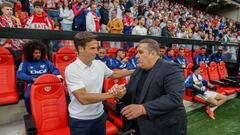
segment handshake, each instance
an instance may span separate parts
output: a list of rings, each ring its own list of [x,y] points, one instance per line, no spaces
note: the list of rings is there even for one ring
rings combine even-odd
[[[111,95],[111,96],[117,100],[120,100],[126,93],[126,91],[125,84],[120,85],[116,84],[107,92]]]

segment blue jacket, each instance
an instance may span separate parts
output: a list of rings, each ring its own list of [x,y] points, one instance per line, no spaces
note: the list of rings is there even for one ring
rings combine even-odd
[[[105,55],[103,59],[100,58],[98,54],[97,54],[95,59],[98,60],[100,60],[104,63],[110,68],[109,65],[110,67],[110,58],[109,57]]]
[[[86,16],[84,12],[84,8],[81,9],[83,10],[81,10],[79,15],[74,17],[73,24],[73,30],[78,31],[85,31],[86,29]],[[78,4],[77,8],[76,6],[77,10],[80,9],[81,5],[82,6],[84,5]]]
[[[204,86],[208,86],[207,85],[208,82],[201,77],[201,75],[196,75],[196,76],[198,80],[197,82],[195,81],[194,83],[193,74],[192,74],[188,76],[185,81],[185,88],[189,89],[193,89],[194,87],[193,86],[194,84],[201,88]],[[196,92],[194,92],[194,95],[199,94]]]
[[[137,67],[137,60],[134,54],[133,56],[131,56],[128,62],[131,64],[132,68],[132,69],[136,69]]]
[[[162,59],[164,59],[168,61],[174,62],[174,60],[172,56],[166,56]]]
[[[196,65],[200,65],[200,62],[203,62],[208,65],[210,63],[209,59],[207,55],[203,55],[200,53],[196,55],[194,59],[194,64]]]
[[[210,61],[215,61],[216,63],[220,63],[220,61],[223,61],[224,57],[223,55],[220,55],[216,53],[213,53],[210,57]]]
[[[187,59],[183,56],[178,55],[175,60],[175,62],[181,65],[183,67],[181,68],[186,68],[188,64],[188,63]]]
[[[110,59],[110,63],[109,68],[112,69],[125,69],[123,68],[129,69],[133,69],[133,66],[128,62],[124,62],[123,64],[123,62],[119,60],[114,57],[115,58]]]
[[[50,72],[55,75],[60,75],[60,73],[58,69],[48,60],[31,61],[31,62],[26,60],[22,62],[21,63],[16,74],[16,77],[19,79],[29,82],[33,82],[33,79],[38,77],[43,74],[48,74],[46,73]]]

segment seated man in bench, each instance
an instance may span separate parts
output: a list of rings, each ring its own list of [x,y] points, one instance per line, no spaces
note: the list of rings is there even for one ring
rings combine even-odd
[[[193,94],[206,101],[208,104],[206,107],[206,111],[210,118],[214,120],[215,118],[214,114],[214,110],[227,101],[227,96],[221,94],[213,91],[206,90],[206,87],[208,87],[213,90],[216,90],[216,87],[207,81],[203,79],[201,75],[200,74],[200,69],[199,65],[194,65],[192,68],[192,70],[193,74],[189,75],[185,81],[185,87],[194,91]]]
[[[62,78],[59,71],[50,61],[45,58],[46,51],[45,46],[42,42],[38,41],[34,40],[36,41],[30,41],[24,45],[23,53],[24,53],[25,60],[22,61],[19,67],[16,75],[17,79],[23,80],[27,82],[27,88],[24,95],[25,105],[28,113],[31,114],[30,99],[30,92],[31,86],[33,83],[37,78],[38,77],[43,74],[51,73],[55,75],[61,79]]]

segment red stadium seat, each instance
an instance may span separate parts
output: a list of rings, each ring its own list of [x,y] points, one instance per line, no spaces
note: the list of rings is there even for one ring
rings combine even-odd
[[[57,66],[55,67],[59,69],[60,73],[62,76],[64,80],[66,94],[68,94],[67,87],[65,80],[65,74],[64,74],[66,66],[67,66],[71,63],[76,60],[77,54],[71,49],[73,48],[64,47],[62,48],[60,48],[56,54],[55,53],[53,57],[54,65]]]
[[[115,56],[116,56],[116,54],[118,50],[117,48],[109,48],[107,52],[108,56],[111,58]]]
[[[122,124],[121,121],[122,123],[121,117],[117,117],[116,114],[114,114],[116,110],[111,108],[116,108],[116,101],[113,99],[109,99],[107,100],[105,105],[108,105],[104,107],[106,107],[106,108],[109,112],[109,116],[117,126],[122,128]],[[127,82],[125,77],[120,78],[116,79],[112,78],[105,78],[104,83],[104,92],[108,92],[109,89],[115,84],[126,84]]]
[[[190,49],[189,48],[185,48],[184,53],[185,58],[186,58],[189,63],[193,63],[192,54]]]
[[[129,47],[128,53],[127,51],[126,57],[130,58],[131,56],[135,54],[136,50],[136,48],[132,47],[130,49]]]
[[[9,51],[6,48],[0,47],[0,85],[1,89],[0,92],[0,105],[15,103],[17,103],[19,99],[16,88],[16,77],[14,61],[13,57]]]
[[[192,101],[193,97],[192,92],[193,91],[189,89],[185,89],[184,92],[184,98],[183,96],[184,100],[191,101]],[[193,65],[192,63],[189,63],[185,69],[184,70],[184,78],[186,79],[191,73],[191,69]]]
[[[208,68],[209,80],[213,83],[220,85],[222,86],[217,88],[219,89],[223,89],[221,91],[225,92],[225,94],[231,94],[235,93],[238,89],[233,87],[228,87],[226,83],[220,81],[220,77],[219,77],[217,64],[215,62],[211,62]]]
[[[30,98],[31,104],[32,115],[34,122],[36,126],[37,132],[38,135],[70,135],[70,129],[68,126],[68,115],[67,108],[66,99],[64,91],[64,88],[60,80],[55,75],[49,74],[44,74],[36,79],[31,88]]]
[[[118,130],[116,126],[109,121],[107,119],[106,124],[106,135],[113,135],[118,133]]]
[[[193,59],[197,54],[201,53],[201,50],[200,49],[195,49],[193,55]]]
[[[175,48],[174,51],[174,58],[176,58],[178,54],[179,50],[179,48]]]

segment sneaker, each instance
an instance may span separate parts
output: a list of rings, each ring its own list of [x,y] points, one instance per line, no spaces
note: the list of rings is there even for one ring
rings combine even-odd
[[[211,119],[215,120],[214,112],[211,111],[209,107],[207,107],[206,112],[209,116]]]

